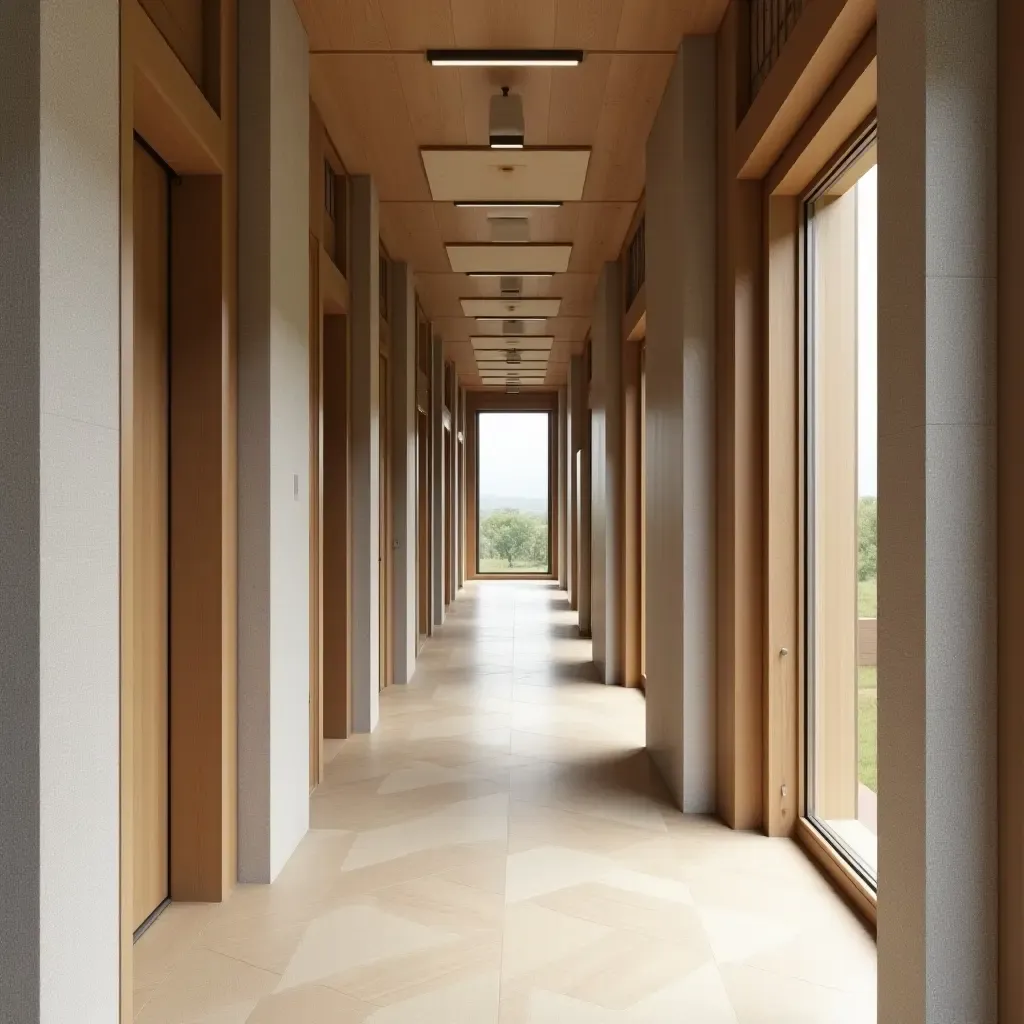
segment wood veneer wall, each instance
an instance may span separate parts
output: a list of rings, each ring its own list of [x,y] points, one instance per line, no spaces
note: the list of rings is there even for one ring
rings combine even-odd
[[[217,902],[227,896],[237,877],[237,569],[236,410],[237,323],[236,0],[218,0],[215,20],[204,12],[201,81],[215,94],[211,102],[136,0],[121,4],[121,252],[122,270],[121,323],[122,388],[121,749],[121,1020],[132,1021],[132,771],[135,664],[132,644],[135,598],[140,581],[131,552],[137,527],[133,508],[134,396],[132,159],[137,131],[181,179],[171,186],[172,287],[171,300],[171,610],[170,887],[173,900]]]

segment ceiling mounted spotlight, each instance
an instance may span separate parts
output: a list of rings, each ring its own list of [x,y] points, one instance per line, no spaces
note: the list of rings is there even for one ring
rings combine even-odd
[[[584,59],[584,52],[580,50],[550,49],[433,49],[425,51],[427,59],[433,66],[442,67],[578,67]]]
[[[524,149],[525,132],[522,96],[511,94],[508,87],[503,87],[500,95],[491,96],[489,126],[489,144],[491,149]]]
[[[557,209],[563,207],[563,202],[558,200],[544,201],[530,201],[470,200],[468,201],[455,201],[453,205],[457,208],[510,209]]]

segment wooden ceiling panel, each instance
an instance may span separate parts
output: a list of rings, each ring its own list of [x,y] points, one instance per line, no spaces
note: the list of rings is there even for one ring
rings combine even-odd
[[[454,30],[449,0],[376,0],[385,25],[391,50],[422,50],[455,46]]]
[[[580,216],[574,236],[575,240],[570,266],[572,271],[598,273],[605,262],[614,261],[619,256],[626,233],[633,218],[636,203],[626,203],[584,204],[580,205]]]
[[[684,35],[708,34],[717,31],[729,0],[624,0],[618,34],[614,48],[618,50],[659,50],[676,52]]]
[[[468,143],[461,82],[456,74],[439,74],[421,55],[395,54],[394,59],[401,84],[414,139],[418,146],[437,145],[464,145]]]
[[[556,0],[465,0],[450,0],[456,47],[497,48],[551,48],[554,44],[556,12]]]
[[[451,269],[434,214],[434,203],[380,203],[379,214],[380,231],[390,257],[394,260],[408,263],[415,271],[450,273]],[[427,307],[428,316],[434,314]]]
[[[557,0],[554,42],[556,47],[608,50],[615,47],[624,0]]]
[[[390,42],[378,0],[295,0],[297,9],[306,28],[311,51],[340,49],[355,50],[389,50]]]
[[[596,137],[612,62],[611,54],[595,54],[587,57],[581,66],[569,72],[563,71],[552,78],[546,128],[548,143],[552,145],[592,145]]]
[[[617,54],[612,58],[605,98],[595,139],[584,197],[588,199],[638,200],[644,188],[646,143],[674,61],[673,54]]]
[[[430,199],[429,191],[395,59],[389,54],[331,54],[310,56],[311,91],[333,141],[350,173],[372,173],[381,199]]]

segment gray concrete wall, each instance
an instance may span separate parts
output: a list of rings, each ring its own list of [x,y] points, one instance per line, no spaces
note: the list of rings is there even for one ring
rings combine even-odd
[[[997,1],[880,0],[878,15],[879,84],[878,367],[879,393],[879,573],[878,672],[886,703],[879,719],[879,1021],[883,1024],[965,1021],[996,1022],[997,897],[995,432],[997,155]]]
[[[240,11],[239,134],[239,876],[243,881],[270,882],[280,871],[308,828],[309,716],[309,477],[308,40],[292,4],[285,0],[253,0]]]
[[[369,176],[361,175],[351,179],[350,272],[351,330],[350,394],[351,464],[351,690],[353,730],[362,733],[374,731],[379,719],[380,653],[380,593],[379,564],[380,532],[380,440],[379,255],[378,198],[375,184]]]
[[[89,5],[20,2],[5,6],[0,41],[0,424],[0,837],[0,1021],[115,1021],[119,1002],[119,465],[120,453],[119,22],[116,2],[103,0]]]
[[[592,426],[591,517],[592,628],[594,660],[601,678],[608,684],[622,683],[622,601],[623,483],[622,283],[620,263],[604,264],[596,290],[592,337],[591,422]]]
[[[690,37],[681,46],[647,145],[646,243],[647,247],[646,434],[646,674],[647,740],[650,753],[681,807],[688,812],[711,812],[715,805],[715,408],[714,404],[715,320],[715,38]]]

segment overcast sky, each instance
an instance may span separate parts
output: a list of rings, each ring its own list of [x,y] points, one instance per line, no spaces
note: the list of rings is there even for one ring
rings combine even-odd
[[[480,495],[489,497],[546,499],[548,482],[548,413],[481,413],[480,418]]]

